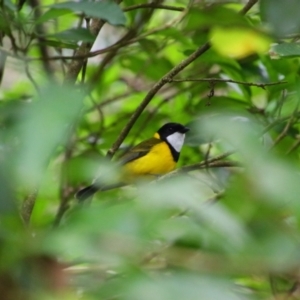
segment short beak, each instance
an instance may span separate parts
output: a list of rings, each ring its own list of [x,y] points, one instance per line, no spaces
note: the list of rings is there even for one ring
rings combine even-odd
[[[185,133],[189,131],[190,129],[188,127],[184,127],[181,131],[181,133]]]

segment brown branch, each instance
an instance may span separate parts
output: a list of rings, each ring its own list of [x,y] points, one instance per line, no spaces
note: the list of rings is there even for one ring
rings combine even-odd
[[[173,68],[166,74],[151,88],[146,96],[133,114],[115,142],[109,150],[107,154],[108,157],[113,157],[113,156],[123,141],[130,131],[132,127],[139,117],[144,110],[156,94],[163,86],[171,80],[179,73],[183,70],[195,60],[211,48],[209,41],[196,50],[184,60]],[[239,12],[244,14],[259,0],[249,0],[245,7]]]
[[[234,83],[249,86],[254,86],[259,87],[265,89],[266,86],[272,86],[287,83],[287,81],[280,81],[268,83],[258,83],[246,82],[238,81],[230,79],[212,78],[188,78],[184,79],[170,79],[169,83],[176,82],[205,82],[214,83],[219,82],[230,83]]]
[[[248,0],[248,1],[245,5],[240,11],[239,13],[243,15],[247,13],[258,1],[259,0]]]

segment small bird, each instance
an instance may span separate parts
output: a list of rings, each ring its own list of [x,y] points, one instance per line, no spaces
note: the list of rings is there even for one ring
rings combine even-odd
[[[120,177],[122,182],[111,186],[116,187],[122,186],[125,183],[131,182],[138,178],[153,178],[167,173],[175,169],[176,164],[179,158],[182,147],[184,143],[185,134],[190,129],[178,123],[167,123],[160,128],[154,135],[152,138],[143,141],[131,149],[117,160],[120,165],[122,173]],[[80,202],[90,197],[99,190],[110,189],[105,185],[101,184],[98,179],[93,184],[78,191],[76,197]]]

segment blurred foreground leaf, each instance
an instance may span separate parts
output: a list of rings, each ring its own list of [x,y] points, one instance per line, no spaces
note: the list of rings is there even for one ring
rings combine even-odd
[[[66,87],[61,87],[57,85],[51,85],[41,90],[40,95],[36,96],[32,103],[27,104],[19,114],[19,122],[15,129],[20,139],[20,145],[16,155],[16,168],[20,182],[30,185],[34,185],[39,182],[42,177],[48,162],[51,156],[59,145],[63,145],[67,140],[73,128],[74,123],[78,118],[84,95],[80,92]]]
[[[99,2],[90,2],[86,1],[76,2],[65,2],[54,4],[50,7],[60,9],[68,9],[74,12],[81,12],[85,13],[89,17],[93,17],[102,19],[113,25],[125,25],[126,19],[124,14],[118,5],[112,1],[106,0]]]

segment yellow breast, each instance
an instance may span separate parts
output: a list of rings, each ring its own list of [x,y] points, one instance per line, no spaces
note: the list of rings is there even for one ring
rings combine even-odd
[[[123,166],[125,172],[125,176],[134,177],[142,177],[146,175],[151,175],[155,176],[165,174],[175,169],[176,163],[173,158],[172,154],[169,147],[164,141],[152,147],[148,154],[135,160],[128,163]]]

